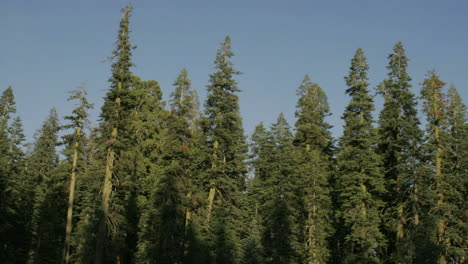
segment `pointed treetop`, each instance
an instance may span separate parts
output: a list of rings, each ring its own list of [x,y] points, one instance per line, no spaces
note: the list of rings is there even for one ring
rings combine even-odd
[[[0,118],[3,119],[9,119],[11,113],[16,113],[16,105],[14,96],[13,91],[11,86],[9,86],[2,94],[0,98]]]
[[[405,54],[405,50],[401,41],[395,44],[393,49],[393,53],[388,55],[389,64],[387,65],[387,69],[390,71],[388,75],[391,81],[396,82],[403,83],[404,87],[402,88],[408,88],[412,86],[408,83],[411,81],[411,77],[406,72],[408,65],[409,60]]]
[[[271,130],[274,136],[278,140],[290,139],[292,136],[290,129],[290,127],[285,117],[283,112],[281,112],[278,117],[276,123],[273,124]]]
[[[309,75],[307,74],[306,74],[301,84],[297,90],[296,93],[297,96],[304,96],[308,88],[310,88],[312,85],[312,83]]]
[[[363,50],[359,47],[356,51],[354,56],[351,62],[351,65],[349,69],[349,75],[345,77],[345,81],[349,88],[346,91],[349,95],[354,96],[357,91],[364,89],[367,91],[367,86],[369,85],[367,72],[369,68],[366,57]]]
[[[454,84],[451,84],[450,87],[447,92],[448,110],[450,116],[451,114],[452,118],[459,118],[463,124],[464,123],[465,123],[468,116],[466,111],[467,109],[460,96]]]
[[[426,73],[427,78],[423,82],[421,92],[422,98],[424,99],[423,106],[425,111],[427,115],[427,120],[431,122],[433,120],[440,120],[443,113],[443,108],[446,106],[442,104],[445,100],[445,96],[443,92],[443,87],[447,84],[441,80],[434,69],[430,70]]]
[[[227,76],[228,75],[235,75],[240,74],[240,72],[232,68],[233,64],[232,63],[229,59],[235,55],[232,50],[231,47],[231,38],[228,36],[226,36],[224,41],[221,45],[221,48],[218,50],[217,55],[215,61],[215,68],[221,70],[226,71]]]
[[[321,87],[316,83],[311,82],[309,75],[305,75],[303,80],[296,93],[300,97],[297,104],[297,107],[300,111],[296,111],[296,117],[298,117],[301,111],[308,111],[308,112],[312,111],[319,112],[324,116],[328,115],[329,109],[328,103],[328,99],[325,93]]]

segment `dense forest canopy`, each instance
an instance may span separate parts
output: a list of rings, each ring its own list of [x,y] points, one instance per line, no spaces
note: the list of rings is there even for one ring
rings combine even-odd
[[[213,72],[209,74],[206,97],[202,103],[191,83],[189,69],[181,68],[168,101],[164,100],[158,80],[143,80],[134,74],[133,41],[131,34],[131,5],[123,9],[110,66],[109,85],[102,106],[95,106],[89,102],[85,85],[70,92],[69,102],[74,108],[62,121],[54,107],[27,149],[21,119],[17,113],[13,86],[2,90],[0,104],[0,263],[251,263],[439,263],[463,263],[467,262],[468,132],[467,111],[455,85],[448,85],[435,70],[428,71],[425,79],[416,84],[409,75],[410,59],[406,56],[403,42],[397,42],[388,55],[387,76],[374,91],[367,76],[370,67],[363,49],[356,49],[343,82],[343,93],[350,97],[343,113],[331,113],[329,102],[333,97],[308,75],[298,82],[294,124],[290,124],[282,112],[273,124],[259,123],[251,135],[245,135],[238,94],[243,91],[236,79],[240,72],[232,62],[233,54],[231,36],[226,36],[215,55]],[[340,115],[344,122],[342,135],[334,139],[328,118],[331,114]],[[100,107],[99,124],[89,126],[89,111],[94,107]],[[383,103],[375,115],[375,96],[379,96]]]

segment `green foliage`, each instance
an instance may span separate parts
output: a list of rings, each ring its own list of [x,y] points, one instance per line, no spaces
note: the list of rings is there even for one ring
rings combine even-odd
[[[281,113],[276,123],[272,125],[271,130],[267,131],[262,124],[258,125],[252,137],[253,142],[252,147],[253,157],[252,164],[256,173],[255,178],[252,182],[251,191],[258,207],[258,219],[261,219],[262,224],[261,233],[262,247],[265,254],[263,258],[266,263],[295,263],[300,260],[303,246],[301,242],[302,234],[300,222],[301,207],[302,202],[298,192],[299,188],[296,174],[294,172],[296,167],[293,142],[293,137],[288,123]]]
[[[98,234],[96,254],[96,262],[107,261],[132,261],[133,253],[137,244],[134,238],[138,220],[133,217],[132,210],[134,209],[136,180],[133,174],[134,162],[129,154],[131,146],[133,146],[132,137],[134,132],[129,125],[132,121],[132,114],[137,102],[132,90],[134,79],[130,68],[134,65],[131,61],[131,51],[134,47],[130,44],[130,39],[129,21],[132,8],[130,4],[122,10],[123,16],[120,22],[118,37],[113,54],[112,75],[109,80],[111,86],[104,99],[104,103],[101,109],[101,125],[100,123],[102,151],[101,157],[105,159],[100,161],[106,168],[106,176],[111,178],[103,178],[102,216]],[[105,185],[110,179],[111,185]]]
[[[14,263],[25,262],[28,248],[30,213],[29,207],[31,203],[32,193],[27,191],[32,187],[27,186],[27,181],[25,173],[25,154],[23,150],[24,137],[21,120],[18,116],[13,116],[16,112],[16,105],[12,88],[8,87],[2,94],[0,98],[0,201],[0,259],[5,260],[6,263]]]
[[[31,224],[32,240],[29,254],[29,261],[33,263],[56,263],[61,261],[61,257],[65,225],[66,205],[66,186],[65,175],[58,172],[58,155],[55,148],[58,144],[58,132],[60,128],[58,124],[58,117],[55,109],[52,109],[48,118],[44,123],[37,136],[32,153],[28,159],[28,171],[29,183],[34,191],[34,199],[32,207],[32,220]]]
[[[391,241],[387,254],[390,254],[391,261],[395,263],[411,263],[413,256],[414,248],[412,236],[414,235],[415,227],[418,223],[421,206],[420,202],[421,198],[417,192],[416,188],[428,188],[422,185],[421,175],[418,173],[422,158],[421,147],[424,132],[419,128],[420,123],[417,116],[416,102],[413,94],[410,90],[411,86],[411,77],[407,74],[408,61],[402,43],[398,42],[394,45],[393,52],[388,57],[389,63],[387,67],[389,71],[387,79],[383,83],[379,91],[383,96],[385,101],[380,116],[378,132],[379,138],[378,152],[382,155],[387,193],[383,199],[386,203],[385,216],[387,238]]]
[[[329,131],[331,126],[324,120],[329,114],[329,108],[326,95],[319,85],[311,82],[307,74],[297,92],[299,99],[297,105],[296,117],[299,119],[296,122],[296,133],[294,142],[297,147],[296,162],[297,162],[298,186],[303,199],[302,203],[303,205],[301,218],[305,220],[301,228],[304,235],[304,257],[308,263],[326,263],[330,255],[330,249],[329,240],[334,231],[332,226],[333,220],[332,202],[330,191],[330,181],[332,154],[332,137]]]
[[[181,117],[185,117],[192,127],[195,127],[195,122],[198,117],[198,110],[199,106],[198,95],[195,89],[191,89],[191,82],[188,76],[187,69],[183,68],[174,83],[175,89],[171,94],[171,98],[170,103],[171,107],[171,111],[175,112],[177,116]]]
[[[88,110],[93,106],[87,101],[84,89],[73,91],[69,99],[77,102],[71,114],[65,117],[66,125],[60,127],[57,113],[53,109],[37,134],[28,154],[24,153],[25,141],[21,120],[17,115],[13,89],[9,86],[0,97],[0,262],[5,263],[102,263],[209,264],[366,263],[466,263],[468,230],[466,208],[468,184],[468,129],[466,108],[453,85],[445,95],[444,83],[434,71],[430,71],[421,90],[424,111],[427,117],[426,136],[419,127],[416,99],[411,91],[411,77],[407,74],[408,62],[402,43],[398,41],[388,59],[388,76],[377,88],[384,101],[377,130],[373,126],[374,101],[369,91],[368,66],[363,50],[357,49],[345,80],[350,101],[343,114],[345,125],[336,149],[327,119],[330,109],[325,91],[306,75],[297,91],[296,119],[294,134],[282,113],[269,129],[260,123],[252,135],[249,157],[242,124],[236,76],[241,73],[233,68],[230,36],[226,37],[217,53],[214,63],[215,72],[210,75],[203,117],[198,111],[198,98],[184,67],[173,84],[174,90],[166,103],[157,80],[144,81],[132,73],[133,66],[129,24],[131,5],[124,7],[112,60],[110,86],[101,109],[99,127],[88,130]],[[56,146],[63,144],[62,155],[57,155]],[[57,134],[63,129],[62,143]],[[67,261],[67,249],[72,257]]]
[[[205,214],[208,224],[206,230],[207,241],[223,241],[223,244],[211,249],[211,258],[214,263],[227,263],[237,260],[238,252],[237,246],[238,236],[237,231],[223,226],[236,226],[234,222],[239,216],[239,201],[245,186],[246,167],[245,162],[247,148],[245,142],[239,108],[238,95],[235,93],[240,91],[234,78],[239,72],[233,68],[230,59],[234,54],[231,49],[231,41],[228,35],[218,51],[215,61],[216,72],[210,75],[210,81],[207,98],[205,104],[205,116],[202,120],[201,127],[205,138],[204,149],[206,176],[203,187],[206,191],[206,197],[211,197]],[[219,256],[223,256],[222,262]]]
[[[380,229],[381,221],[380,209],[384,206],[380,196],[385,192],[383,177],[381,158],[375,151],[377,142],[375,130],[372,125],[372,117],[371,112],[374,108],[372,98],[369,94],[367,73],[368,67],[363,50],[359,48],[351,62],[349,74],[345,79],[348,87],[346,93],[351,97],[351,101],[346,107],[343,117],[345,123],[343,136],[340,138],[337,156],[338,178],[338,219],[344,234],[343,241],[345,248],[345,256],[355,255],[364,258],[369,258],[379,256],[385,243],[385,238]]]
[[[427,142],[429,151],[432,172],[434,201],[429,212],[435,223],[436,235],[435,239],[440,263],[462,263],[466,255],[466,242],[463,238],[467,235],[466,216],[466,204],[465,200],[467,183],[466,177],[467,171],[462,160],[467,148],[466,131],[466,109],[459,97],[455,87],[451,87],[445,96],[443,89],[445,84],[434,71],[430,71],[424,81],[421,93],[425,112],[428,120],[427,129],[428,137]]]

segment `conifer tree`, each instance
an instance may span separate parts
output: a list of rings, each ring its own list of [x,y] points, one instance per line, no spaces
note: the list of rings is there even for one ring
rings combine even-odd
[[[262,123],[257,126],[252,137],[252,163],[255,174],[255,178],[251,180],[249,194],[255,200],[255,204],[251,205],[256,211],[250,210],[256,216],[254,220],[261,223],[259,227],[252,226],[251,228],[256,228],[261,235],[261,246],[256,250],[265,254],[261,258],[264,263],[292,263],[301,262],[303,245],[301,244],[302,238],[300,212],[302,203],[299,192],[298,182],[295,173],[295,162],[293,144],[293,137],[288,124],[282,113],[276,123],[272,125],[271,130],[267,131]],[[252,236],[249,241],[254,241]]]
[[[102,165],[103,158],[102,145],[100,136],[99,128],[90,129],[89,137],[83,146],[83,154],[81,162],[85,165],[79,168],[81,173],[79,176],[80,180],[76,181],[76,187],[73,211],[77,218],[76,225],[72,230],[71,241],[70,262],[75,263],[94,263],[96,255],[96,247],[97,233],[100,221],[99,214],[102,205],[99,198],[102,190],[102,177],[98,177],[104,174],[105,169]],[[71,170],[68,169],[67,174],[68,178]]]
[[[66,186],[64,178],[57,171],[57,167],[59,159],[56,150],[58,143],[58,132],[60,128],[58,122],[58,117],[55,109],[52,109],[48,118],[43,124],[35,142],[33,151],[28,159],[28,177],[31,177],[30,182],[34,187],[34,198],[32,210],[32,221],[31,225],[32,241],[28,258],[28,263],[41,263],[60,262],[61,258],[61,250],[63,243],[63,231],[65,228],[65,219],[64,217],[66,208],[65,191]]]
[[[407,74],[408,61],[402,43],[398,42],[394,45],[393,52],[388,56],[389,62],[387,69],[389,70],[387,79],[384,80],[382,88],[380,92],[383,96],[385,101],[380,116],[378,132],[379,136],[379,153],[383,157],[386,187],[389,193],[385,196],[386,208],[386,220],[388,227],[389,251],[391,262],[398,263],[412,263],[414,249],[411,242],[415,226],[419,224],[420,197],[417,189],[421,188],[421,181],[418,174],[418,169],[421,159],[420,147],[423,133],[419,127],[420,123],[417,116],[416,102],[413,94],[410,90],[411,86],[411,77]]]
[[[184,150],[184,159],[179,160],[182,169],[181,174],[182,185],[179,191],[185,192],[185,196],[183,199],[185,210],[185,219],[184,258],[183,263],[196,263],[205,261],[204,258],[208,255],[198,236],[202,226],[201,219],[205,216],[196,212],[206,200],[206,194],[205,187],[203,183],[203,171],[205,170],[203,158],[203,138],[200,128],[199,104],[198,97],[196,90],[191,87],[191,83],[187,71],[184,67],[173,84],[175,88],[170,97],[171,114],[173,115],[170,119],[175,124],[174,129],[178,127],[179,135],[179,142],[183,143],[182,147]]]
[[[184,212],[183,203],[184,191],[181,187],[185,172],[182,164],[186,159],[185,149],[183,147],[185,138],[188,131],[188,126],[185,120],[172,115],[164,109],[161,100],[162,94],[156,81],[140,81],[135,83],[134,92],[137,106],[135,111],[132,125],[137,133],[135,137],[137,147],[134,151],[136,165],[136,174],[140,183],[139,187],[140,191],[137,203],[141,213],[139,221],[139,226],[137,260],[142,263],[180,263],[184,253],[183,247],[184,231]]]
[[[66,220],[65,240],[63,252],[63,263],[67,264],[70,260],[70,251],[73,222],[73,216],[75,193],[75,188],[77,177],[80,177],[84,173],[85,157],[84,153],[87,142],[87,138],[84,132],[88,116],[87,112],[92,106],[88,101],[86,97],[86,91],[83,85],[81,89],[72,91],[68,100],[78,100],[76,108],[72,111],[72,115],[64,117],[71,122],[61,128],[72,129],[72,133],[62,137],[63,141],[62,144],[66,145],[64,152],[64,154],[68,163],[66,167],[70,173],[68,193],[68,204]]]
[[[106,154],[104,162],[105,170],[101,199],[102,207],[102,215],[98,233],[95,262],[100,264],[104,261],[127,262],[131,261],[134,241],[127,240],[129,234],[133,232],[127,218],[128,200],[134,187],[134,180],[130,172],[132,164],[127,158],[126,153],[131,145],[131,131],[130,126],[132,109],[134,108],[134,101],[131,89],[132,81],[132,74],[130,69],[133,64],[131,60],[131,51],[133,47],[129,40],[129,20],[132,7],[129,5],[122,10],[123,16],[120,22],[120,27],[116,44],[116,48],[113,52],[112,76],[109,80],[111,86],[104,99],[104,104],[101,110],[101,124],[103,149]]]
[[[375,149],[377,144],[375,131],[372,125],[373,121],[371,112],[374,108],[373,99],[369,94],[367,73],[368,67],[364,53],[362,49],[358,49],[352,59],[349,74],[345,79],[348,87],[346,92],[351,98],[350,102],[346,107],[343,117],[345,122],[343,135],[340,139],[337,157],[338,175],[338,200],[339,204],[338,217],[344,233],[344,263],[357,263],[372,262],[379,263],[378,258],[380,251],[385,244],[385,239],[380,229],[381,221],[380,209],[384,206],[381,197],[385,190],[383,179],[381,159]]]
[[[300,218],[301,199],[298,193],[299,188],[297,179],[294,173],[296,166],[293,145],[293,137],[290,128],[282,112],[278,118],[276,123],[272,125],[270,133],[273,147],[270,160],[268,165],[269,169],[269,175],[264,186],[264,190],[268,195],[262,210],[264,214],[264,246],[267,257],[267,263],[295,263],[300,262],[302,247],[301,241]]]
[[[448,263],[465,263],[468,245],[466,238],[468,234],[468,227],[466,223],[466,203],[468,180],[468,126],[467,121],[468,119],[466,107],[463,103],[456,88],[453,84],[447,92],[447,106],[446,113],[447,125],[447,138],[444,144],[446,150],[443,155],[444,159],[443,169],[446,173],[446,183],[450,189],[445,198],[449,205],[446,215],[450,215],[447,220],[447,236],[450,241],[447,249],[448,259]]]
[[[171,106],[171,111],[175,113],[179,116],[186,118],[192,128],[195,126],[196,120],[198,116],[198,110],[199,106],[198,97],[196,90],[191,87],[191,82],[188,76],[187,69],[183,68],[174,83],[175,89],[171,94],[170,104]]]
[[[207,157],[206,164],[211,167],[207,170],[205,183],[208,190],[207,196],[208,198],[205,218],[208,224],[212,239],[208,239],[222,244],[212,244],[212,255],[213,263],[232,263],[238,253],[234,246],[237,235],[234,229],[234,220],[238,211],[238,200],[245,186],[246,164],[245,166],[246,148],[239,108],[238,96],[236,93],[240,91],[234,78],[239,72],[233,68],[230,58],[234,55],[231,49],[231,39],[227,35],[216,56],[215,65],[216,72],[210,75],[210,83],[208,87],[208,94],[205,105],[205,115],[202,126],[206,141]]]
[[[14,254],[10,239],[10,233],[14,225],[15,212],[14,201],[11,196],[14,191],[14,186],[12,186],[15,182],[9,169],[11,160],[10,159],[11,144],[9,136],[9,123],[11,115],[16,111],[13,92],[11,87],[8,87],[2,94],[0,98],[0,179],[0,215],[3,215],[0,218],[0,259],[7,259]]]
[[[441,81],[436,72],[433,70],[428,72],[427,76],[422,85],[421,93],[423,101],[424,111],[427,117],[427,132],[428,136],[427,143],[430,149],[434,197],[435,202],[429,212],[435,218],[436,242],[438,249],[438,263],[442,264],[451,263],[462,263],[465,253],[462,248],[463,242],[460,242],[460,236],[466,235],[466,227],[459,223],[464,221],[460,213],[466,205],[462,198],[466,192],[466,179],[462,175],[466,175],[466,171],[456,168],[462,164],[457,161],[457,156],[462,154],[459,150],[467,147],[462,136],[466,128],[463,105],[458,100],[455,90],[451,89],[449,101],[443,91],[446,82]],[[457,146],[457,140],[464,143]]]
[[[0,98],[0,195],[0,235],[0,258],[6,263],[21,263],[26,262],[29,245],[29,225],[31,218],[30,206],[32,203],[32,195],[31,191],[33,187],[27,183],[25,172],[25,154],[23,150],[23,145],[25,138],[23,133],[21,120],[18,116],[14,117],[16,110],[16,104],[12,88],[8,87],[2,94]]]
[[[25,136],[23,132],[21,117],[16,116],[8,127],[9,133],[9,138],[8,165],[7,169],[8,173],[8,199],[11,209],[9,214],[5,214],[5,219],[10,222],[9,231],[6,235],[11,244],[3,249],[9,249],[13,251],[9,257],[5,258],[12,262],[21,263],[26,262],[27,254],[29,247],[29,227],[31,216],[32,192],[33,187],[27,177],[26,173],[26,165],[24,149]]]
[[[312,264],[321,263],[326,263],[330,255],[329,239],[333,233],[332,222],[333,216],[330,192],[330,180],[329,182],[332,154],[332,138],[329,130],[331,126],[324,120],[329,114],[329,108],[326,95],[319,85],[310,81],[310,77],[307,74],[297,92],[299,99],[297,105],[296,117],[299,119],[296,122],[296,133],[294,141],[297,151],[297,158],[298,166],[297,170],[299,184],[302,188],[301,193],[304,198],[304,207],[303,212],[306,222],[303,231],[305,235],[305,252],[304,252],[306,263]]]

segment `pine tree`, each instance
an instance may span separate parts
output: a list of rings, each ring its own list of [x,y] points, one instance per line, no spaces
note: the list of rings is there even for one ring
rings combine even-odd
[[[298,182],[295,173],[295,158],[293,144],[293,137],[288,124],[282,113],[276,123],[272,125],[271,130],[267,131],[262,123],[257,126],[252,136],[252,164],[255,174],[249,185],[248,194],[254,202],[250,204],[250,213],[256,217],[251,220],[260,225],[249,227],[254,228],[261,234],[261,246],[257,246],[257,251],[263,252],[264,256],[259,256],[264,263],[294,263],[301,262],[303,245],[301,244],[302,238],[300,212],[302,203],[299,192]],[[251,243],[255,241],[252,233],[247,241]]]
[[[447,92],[447,107],[446,111],[447,127],[447,138],[444,143],[445,147],[443,169],[446,174],[446,183],[450,189],[445,198],[446,202],[450,204],[447,209],[450,216],[447,220],[447,236],[450,241],[447,249],[448,263],[465,263],[468,245],[466,238],[468,234],[468,228],[466,216],[466,203],[465,199],[468,195],[467,191],[468,181],[468,126],[467,121],[468,119],[466,107],[463,103],[454,85],[452,85]]]
[[[75,263],[92,263],[95,261],[96,253],[97,233],[99,229],[100,217],[99,213],[102,206],[101,202],[99,198],[101,194],[102,186],[102,177],[99,175],[104,175],[105,169],[102,165],[105,155],[101,149],[102,145],[99,128],[92,128],[89,134],[89,138],[86,144],[82,145],[83,151],[82,162],[85,163],[81,171],[80,179],[76,183],[76,187],[73,211],[77,218],[76,225],[71,236],[71,251],[70,262]],[[70,169],[68,169],[67,175],[69,178]]]
[[[6,259],[11,258],[14,254],[9,235],[11,229],[13,228],[15,215],[14,201],[11,196],[11,195],[14,190],[12,175],[9,169],[11,160],[10,159],[11,144],[8,132],[9,132],[9,123],[11,114],[16,112],[13,92],[11,87],[8,87],[2,94],[0,98],[0,179],[0,215],[3,215],[0,218],[0,259]]]
[[[379,153],[383,157],[386,186],[388,192],[385,197],[386,207],[386,219],[388,232],[390,258],[392,263],[412,263],[414,248],[411,242],[414,229],[419,223],[420,198],[418,191],[421,186],[421,181],[418,174],[418,169],[421,159],[420,147],[423,133],[419,127],[420,123],[417,116],[416,102],[413,94],[410,90],[411,86],[411,77],[407,74],[408,61],[402,43],[398,42],[394,45],[393,52],[388,56],[389,62],[387,69],[389,70],[387,79],[383,83],[381,91],[385,99],[384,106],[380,114],[379,127]]]
[[[26,165],[24,149],[25,136],[23,131],[21,118],[17,116],[13,120],[8,128],[9,132],[9,148],[8,157],[9,163],[7,168],[9,180],[9,191],[8,200],[12,210],[9,212],[12,214],[6,214],[5,219],[10,220],[9,232],[5,237],[12,243],[5,248],[13,250],[10,256],[6,258],[13,263],[25,263],[27,258],[27,254],[29,247],[29,243],[30,232],[29,227],[31,219],[31,206],[33,196],[32,191],[33,187],[26,175]]]
[[[368,67],[364,53],[362,49],[358,49],[352,59],[349,74],[345,79],[348,87],[346,93],[351,97],[351,101],[346,107],[343,117],[345,121],[344,132],[340,139],[337,157],[338,163],[338,177],[339,206],[338,217],[344,233],[345,263],[378,262],[378,258],[385,243],[385,239],[380,229],[381,221],[380,209],[384,206],[380,197],[385,191],[380,157],[375,150],[377,142],[371,112],[374,108],[373,99],[369,94],[367,73]]]
[[[332,154],[332,138],[329,130],[331,126],[324,120],[329,114],[329,108],[326,95],[319,85],[310,81],[310,77],[307,74],[297,92],[299,99],[297,105],[296,117],[299,119],[296,122],[296,133],[294,142],[297,149],[297,155],[299,184],[302,188],[301,193],[304,198],[304,207],[303,212],[306,222],[303,231],[305,235],[305,251],[304,253],[307,263],[311,264],[322,263],[327,263],[330,253],[329,239],[333,233],[332,222],[332,209],[330,190],[330,174]]]
[[[134,185],[134,180],[130,174],[132,162],[126,159],[126,153],[131,145],[131,136],[132,132],[129,125],[131,121],[131,114],[134,107],[134,101],[131,89],[132,83],[132,74],[130,69],[133,65],[131,61],[131,51],[133,47],[129,40],[129,19],[132,8],[130,5],[122,10],[123,16],[120,22],[120,26],[116,48],[113,53],[112,75],[109,80],[111,86],[105,97],[100,116],[101,120],[102,139],[106,155],[105,160],[105,172],[101,198],[102,208],[102,215],[98,233],[95,262],[100,264],[104,261],[127,262],[131,261],[134,241],[127,240],[128,236],[132,231],[131,223],[127,222],[128,205]]]
[[[210,83],[208,87],[208,94],[205,105],[205,115],[202,126],[206,141],[207,158],[205,163],[209,166],[205,183],[209,189],[208,196],[208,203],[205,217],[209,227],[212,244],[212,255],[213,263],[233,263],[237,254],[234,244],[237,237],[234,221],[238,212],[238,198],[242,195],[242,191],[245,187],[245,181],[246,167],[245,163],[246,153],[246,148],[239,108],[238,96],[236,93],[240,91],[234,78],[239,72],[233,68],[230,58],[234,55],[231,49],[231,41],[228,35],[218,52],[215,62],[216,72],[210,75]]]
[[[172,122],[178,125],[173,128],[178,128],[179,134],[178,142],[183,143],[181,146],[184,150],[184,158],[178,161],[182,169],[180,191],[186,195],[182,199],[185,210],[184,215],[185,219],[184,256],[183,263],[197,263],[207,261],[206,258],[208,254],[198,235],[203,228],[202,219],[204,215],[199,213],[200,205],[205,203],[206,195],[205,187],[203,183],[203,172],[206,168],[204,165],[203,154],[203,137],[200,127],[199,102],[196,90],[191,87],[191,82],[188,76],[187,70],[183,68],[174,83],[175,89],[170,95],[171,117]],[[177,152],[177,146],[173,149]]]
[[[32,212],[32,221],[31,225],[32,239],[31,247],[29,253],[28,263],[41,263],[60,262],[61,258],[61,250],[63,243],[63,231],[65,228],[65,220],[64,216],[66,211],[65,192],[66,187],[65,180],[57,171],[57,167],[59,159],[56,150],[58,143],[58,132],[60,128],[58,124],[58,117],[55,109],[52,109],[48,118],[44,123],[38,134],[33,151],[28,159],[28,176],[34,189],[34,198]]]
[[[74,130],[71,134],[63,136],[63,142],[66,146],[64,154],[68,163],[67,169],[70,173],[70,176],[68,192],[68,204],[66,220],[65,243],[63,253],[63,263],[67,264],[70,260],[70,255],[71,239],[73,223],[73,216],[75,193],[75,188],[77,177],[80,177],[84,173],[85,157],[84,153],[87,142],[87,138],[84,131],[88,116],[87,112],[92,106],[88,101],[86,97],[86,91],[83,85],[81,89],[72,91],[68,100],[79,100],[76,108],[72,111],[72,115],[64,117],[71,122],[61,128]]]
[[[171,93],[171,97],[170,102],[172,112],[176,113],[177,116],[185,117],[190,124],[192,128],[195,126],[196,120],[198,116],[198,111],[199,105],[197,92],[191,86],[191,82],[188,76],[187,70],[184,67],[179,74],[173,85],[175,86],[175,90]]]
[[[449,263],[462,263],[465,253],[461,248],[460,235],[466,234],[466,229],[465,224],[461,224],[464,220],[460,213],[464,211],[465,204],[463,201],[466,190],[466,181],[462,175],[466,175],[466,171],[455,169],[461,164],[457,162],[456,156],[460,155],[457,150],[458,147],[466,148],[466,144],[462,144],[458,146],[454,145],[457,140],[463,139],[461,135],[466,131],[463,114],[463,107],[458,101],[456,93],[452,88],[448,102],[443,90],[445,82],[441,81],[439,77],[435,71],[429,71],[422,85],[421,93],[423,101],[424,111],[427,117],[427,132],[428,136],[427,143],[430,149],[431,159],[433,186],[436,201],[433,205],[429,212],[435,219],[436,241],[438,248],[438,263],[442,264]]]
[[[180,263],[184,253],[183,243],[185,223],[183,201],[185,194],[181,184],[185,178],[184,163],[187,157],[186,149],[183,148],[188,131],[188,125],[183,117],[177,117],[164,110],[161,100],[162,95],[158,84],[154,81],[140,82],[134,87],[137,105],[132,125],[137,133],[135,139],[138,147],[135,149],[136,173],[140,183],[140,191],[137,203],[141,213],[139,221],[138,247],[137,258],[140,263]]]
[[[16,110],[16,104],[12,88],[8,87],[2,94],[0,98],[0,201],[0,241],[0,258],[6,263],[22,263],[26,262],[27,252],[29,248],[29,225],[31,218],[31,211],[29,206],[32,204],[32,186],[27,184],[27,180],[25,177],[25,154],[23,150],[23,145],[25,138],[22,128],[21,120],[18,116],[14,117]]]
[[[293,145],[293,137],[290,128],[282,112],[278,118],[276,123],[272,125],[270,133],[272,145],[271,159],[268,165],[269,168],[268,177],[264,184],[264,190],[268,195],[263,206],[262,211],[264,215],[264,246],[267,257],[267,263],[295,263],[300,262],[302,247],[301,241],[300,218],[301,199],[298,193],[298,183],[296,175],[294,173],[296,166]]]

